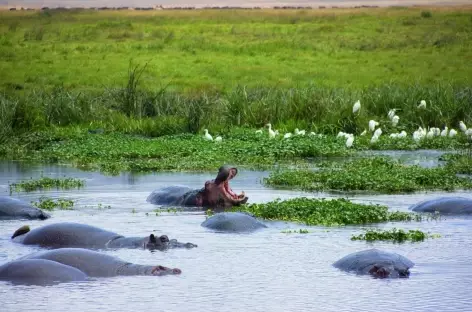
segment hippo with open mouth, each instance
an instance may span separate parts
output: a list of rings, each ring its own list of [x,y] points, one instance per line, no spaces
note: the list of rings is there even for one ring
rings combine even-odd
[[[215,179],[210,181],[207,181],[202,189],[193,189],[183,186],[171,186],[159,189],[154,191],[148,196],[147,201],[153,204],[171,206],[187,206],[200,207],[223,208],[230,208],[234,206],[238,206],[247,202],[248,198],[243,192],[239,195],[233,192],[229,185],[229,181],[237,175],[238,170],[235,167],[221,166]]]

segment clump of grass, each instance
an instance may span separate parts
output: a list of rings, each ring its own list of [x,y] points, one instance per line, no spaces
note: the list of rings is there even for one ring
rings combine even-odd
[[[250,204],[235,208],[232,210],[240,210],[248,212],[258,217],[270,220],[277,220],[299,222],[308,225],[338,226],[354,224],[364,224],[379,223],[393,221],[423,221],[425,217],[418,214],[402,212],[397,211],[393,212],[389,211],[388,207],[379,205],[370,205],[353,203],[345,199],[334,199],[330,200],[322,199],[313,199],[302,197],[293,199],[281,201],[280,199],[262,204]]]
[[[406,166],[397,161],[383,157],[357,159],[343,163],[332,163],[327,167],[318,171],[306,170],[284,170],[272,172],[264,181],[267,185],[300,189],[314,191],[331,191],[335,190],[346,191],[370,191],[386,193],[408,193],[427,190],[441,190],[452,191],[456,189],[472,189],[472,183],[470,179],[459,177],[446,168],[423,168],[419,166]]]
[[[63,199],[59,199],[55,200],[51,198],[49,198],[42,196],[44,197],[39,198],[39,201],[35,202],[31,202],[33,206],[44,210],[48,210],[51,211],[56,209],[67,210],[72,210],[75,203],[71,200]]]
[[[292,230],[289,229],[281,231],[281,233],[290,234],[294,233],[301,234],[307,234],[310,232],[306,229]]]
[[[431,18],[432,16],[432,15],[431,11],[422,11],[421,13],[421,17],[426,18]]]
[[[435,238],[440,237],[436,234],[431,235],[422,231],[418,230],[410,230],[406,231],[399,229],[394,228],[390,230],[376,230],[378,229],[367,230],[364,234],[354,235],[351,238],[351,240],[380,241],[378,240],[385,241],[403,242],[407,241],[418,242],[423,241],[428,238]]]
[[[40,179],[34,180],[35,179],[9,184],[10,192],[19,192],[21,191],[30,192],[43,189],[49,189],[53,188],[60,189],[65,189],[80,188],[85,185],[85,180],[78,179],[74,178],[57,178],[41,177]]]

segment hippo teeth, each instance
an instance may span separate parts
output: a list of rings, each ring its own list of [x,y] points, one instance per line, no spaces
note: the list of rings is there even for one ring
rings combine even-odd
[[[238,198],[238,195],[232,191],[232,190],[229,186],[229,184],[226,180],[224,187],[226,191],[230,196],[234,198]]]

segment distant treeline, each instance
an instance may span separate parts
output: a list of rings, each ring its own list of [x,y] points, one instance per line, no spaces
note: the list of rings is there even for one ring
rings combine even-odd
[[[9,8],[10,11],[20,11],[44,10],[42,11],[49,10],[61,11],[70,10],[141,10],[145,11],[154,10],[196,10],[200,9],[204,10],[213,9],[219,10],[226,9],[237,9],[252,10],[263,9],[260,7],[248,7],[226,6],[215,6],[198,8],[194,7],[170,7],[156,6],[154,7],[100,7],[78,8],[54,7],[55,8],[43,7],[40,9],[29,8],[25,8],[21,7],[20,9],[14,8]],[[310,6],[275,6],[271,9],[285,9],[289,10],[300,9],[304,10],[309,9],[315,9]],[[378,8],[378,6],[373,6],[363,5],[361,6],[355,6],[351,8]],[[318,9],[323,9],[328,8],[325,6],[319,6]],[[341,8],[336,6],[332,6],[329,8]]]

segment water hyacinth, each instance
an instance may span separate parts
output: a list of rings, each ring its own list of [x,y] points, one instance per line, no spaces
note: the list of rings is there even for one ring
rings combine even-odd
[[[315,199],[302,197],[283,201],[279,199],[267,203],[259,204],[250,204],[239,207],[234,207],[233,211],[245,211],[263,219],[289,221],[299,222],[308,225],[336,226],[352,224],[363,224],[378,223],[396,221],[421,221],[422,217],[418,214],[401,212],[396,211],[392,213],[386,206],[376,205],[357,204],[344,199]]]

